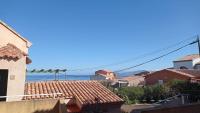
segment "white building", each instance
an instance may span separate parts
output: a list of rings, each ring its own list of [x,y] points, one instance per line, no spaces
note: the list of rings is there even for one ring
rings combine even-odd
[[[193,55],[188,55],[181,58],[177,60],[173,61],[174,67],[176,69],[200,69],[200,58],[199,54],[191,54]]]

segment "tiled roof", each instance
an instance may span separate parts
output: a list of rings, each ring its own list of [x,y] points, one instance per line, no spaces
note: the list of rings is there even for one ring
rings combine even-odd
[[[152,74],[164,71],[168,71],[176,73],[180,75],[186,76],[192,78],[200,77],[200,70],[194,69],[165,69],[157,71],[156,71],[145,76],[145,78],[147,78],[151,76]]]
[[[147,75],[146,77],[148,77],[155,73],[165,71],[165,70],[180,74],[184,76],[186,76],[192,78],[200,77],[200,70],[194,69],[164,69],[162,70],[156,71]]]
[[[62,95],[57,95],[56,98],[68,98],[75,97],[82,105],[89,104],[95,104],[97,97],[100,101],[100,103],[119,103],[124,101],[108,89],[103,86],[103,85],[96,81],[42,81],[40,82],[29,82],[25,84],[25,95],[29,95],[46,94],[58,93],[62,93]],[[53,98],[53,96],[34,96],[30,97],[24,97],[25,100],[40,99]]]
[[[186,74],[187,74],[192,77],[199,77],[200,75],[200,70],[196,69],[179,69],[177,70],[176,68],[176,71]]]
[[[7,45],[0,48],[0,58],[8,58],[19,59],[23,56],[28,56],[18,48],[12,44],[7,44]]]
[[[179,60],[175,60],[175,62],[178,61],[188,61],[198,58],[200,58],[199,54],[191,54],[193,55],[188,55],[178,59]]]

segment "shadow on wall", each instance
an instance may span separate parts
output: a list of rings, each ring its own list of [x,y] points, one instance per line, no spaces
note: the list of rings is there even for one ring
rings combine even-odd
[[[24,101],[8,102],[0,102],[0,113],[63,113],[65,112],[60,112],[60,101],[55,99],[48,99],[46,100],[34,100]]]
[[[48,111],[36,111],[33,113],[56,113],[58,112],[53,112],[50,110]]]
[[[47,110],[37,110],[34,112],[32,113],[60,113],[59,108],[60,106],[59,101],[54,107],[54,108]],[[61,113],[63,113],[62,111]]]
[[[0,61],[1,60],[14,61],[15,62],[20,59],[16,58],[14,58],[8,57],[4,56],[6,57],[0,57]]]

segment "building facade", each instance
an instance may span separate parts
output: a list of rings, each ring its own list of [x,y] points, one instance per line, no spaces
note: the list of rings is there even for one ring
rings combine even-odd
[[[157,71],[152,73],[145,76],[145,84],[148,85],[163,84],[169,82],[173,80],[181,80],[195,82],[200,82],[200,70],[192,69],[191,70],[185,69],[162,69],[164,70]]]
[[[193,55],[188,55],[181,58],[177,60],[173,61],[174,67],[174,69],[200,69],[200,58],[199,54],[191,54]]]
[[[0,85],[1,83],[0,90],[0,96],[12,96],[12,98],[1,98],[0,100],[3,101],[12,101],[21,100],[22,97],[15,97],[13,96],[19,95],[23,95],[24,93],[24,89],[26,74],[26,64],[30,63],[30,59],[28,57],[28,50],[31,45],[31,43],[27,40],[14,31],[14,30],[4,23],[5,22],[0,21]]]

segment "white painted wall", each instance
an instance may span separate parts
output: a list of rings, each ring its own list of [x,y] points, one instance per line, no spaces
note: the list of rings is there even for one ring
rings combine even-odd
[[[174,64],[174,68],[176,69],[180,69],[181,66],[184,66],[189,69],[193,69],[193,62],[191,61],[181,61],[177,62],[173,62]]]
[[[200,69],[200,66],[199,65],[195,66],[199,61],[200,63],[200,58],[196,58],[198,59],[195,59],[191,61],[185,61],[173,62],[174,64],[174,68],[177,69],[181,69],[179,68],[183,66],[188,68],[189,69],[195,69],[193,68],[198,69]]]
[[[196,69],[200,69],[200,65],[197,65],[193,68]]]
[[[199,61],[200,63],[200,58],[196,58],[198,59],[194,59],[193,62],[193,68]]]

